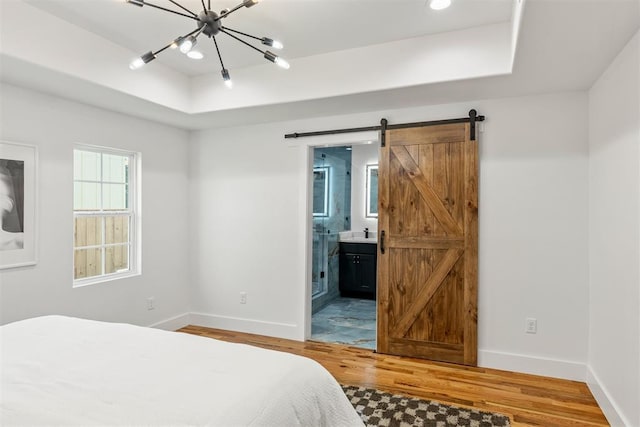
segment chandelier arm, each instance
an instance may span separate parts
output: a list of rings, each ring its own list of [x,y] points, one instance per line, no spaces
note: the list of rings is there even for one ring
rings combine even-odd
[[[206,25],[203,25],[203,26],[195,30],[188,35],[191,35],[195,33],[195,37],[197,38],[204,30],[206,27]]]
[[[213,39],[216,49],[219,59],[222,69],[224,70],[225,68],[217,42],[215,36],[210,37]]]
[[[208,0],[208,10],[211,10],[211,0]]]
[[[223,28],[221,28],[220,31],[238,41],[255,50],[265,55],[266,53],[267,52],[263,51],[256,47],[243,40],[228,32]]]
[[[197,33],[196,36],[197,37],[202,31],[204,27],[204,26],[200,28],[197,28],[194,30],[190,32],[183,36],[182,37],[182,38],[186,38]]]
[[[263,39],[264,38],[254,36],[250,34],[245,33],[237,30],[232,29],[228,27],[224,27],[224,25],[222,28],[228,31],[229,31],[243,35],[254,39],[262,41]]]
[[[198,18],[193,16],[189,15],[160,6],[152,4],[145,0],[144,5],[145,5],[165,11],[175,14],[183,16],[197,21],[201,21]]]
[[[203,11],[206,15],[207,11],[207,6],[206,8],[204,0],[201,0],[202,5],[203,9]]]
[[[244,7],[244,3],[240,3],[240,4],[236,6],[224,14],[222,14],[215,19],[215,21],[218,21],[222,19],[222,18],[226,18],[229,15],[241,8]]]
[[[170,47],[175,44],[177,45],[180,41],[187,38],[196,33],[199,33],[194,37],[197,37],[200,33],[204,27],[198,28],[188,33],[183,36],[180,36],[171,42],[168,46],[169,47]],[[159,52],[166,49],[166,47],[158,51]]]
[[[171,3],[177,6],[190,14],[194,17],[197,17],[197,14],[195,13],[173,0],[169,0]]]
[[[154,56],[155,56],[160,53],[169,48],[170,48],[173,43],[173,42],[154,52],[152,52]]]

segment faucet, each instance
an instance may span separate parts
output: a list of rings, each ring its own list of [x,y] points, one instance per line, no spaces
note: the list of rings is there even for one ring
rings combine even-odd
[[[364,228],[364,230],[365,238],[369,238],[369,230],[368,228]]]

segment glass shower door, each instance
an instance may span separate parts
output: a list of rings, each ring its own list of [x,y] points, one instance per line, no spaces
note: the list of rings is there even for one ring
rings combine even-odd
[[[321,231],[317,231],[314,227],[313,238],[313,246],[312,277],[312,299],[327,292],[327,279],[326,275],[327,257],[327,235]]]
[[[344,147],[314,148],[313,185],[312,271],[312,311],[315,312],[339,296],[339,232],[350,228],[351,194],[351,151]]]

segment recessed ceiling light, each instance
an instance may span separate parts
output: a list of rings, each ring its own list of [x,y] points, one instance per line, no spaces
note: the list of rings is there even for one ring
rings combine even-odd
[[[441,10],[446,8],[450,6],[451,4],[451,0],[431,0],[430,3],[430,7],[434,10]]]
[[[188,52],[187,55],[189,58],[198,60],[203,59],[204,56],[202,52],[192,50]]]

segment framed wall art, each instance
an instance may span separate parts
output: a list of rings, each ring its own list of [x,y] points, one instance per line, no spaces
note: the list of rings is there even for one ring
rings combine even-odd
[[[29,145],[0,141],[0,269],[4,269],[37,264],[37,147]]]

